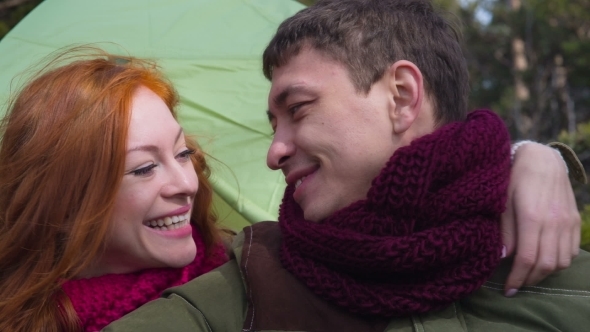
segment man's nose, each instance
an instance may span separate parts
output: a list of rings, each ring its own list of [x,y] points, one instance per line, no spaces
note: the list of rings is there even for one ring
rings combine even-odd
[[[267,165],[270,169],[275,170],[281,169],[289,158],[294,155],[296,149],[291,132],[287,130],[281,130],[277,129],[273,138],[273,140],[269,148],[267,155]]]

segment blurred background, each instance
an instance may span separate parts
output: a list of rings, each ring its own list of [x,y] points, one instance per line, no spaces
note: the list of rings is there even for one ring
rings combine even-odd
[[[501,115],[508,126],[514,140],[529,139],[541,142],[561,141],[569,145],[576,151],[586,170],[590,168],[590,0],[434,0],[436,4],[450,13],[454,21],[461,22],[459,28],[463,35],[465,55],[469,63],[471,91],[471,108],[489,108]],[[43,0],[0,0],[0,40],[14,27]],[[573,183],[579,208],[583,218],[582,246],[590,251],[590,192],[587,185]],[[299,0],[303,5],[311,5],[315,0]]]

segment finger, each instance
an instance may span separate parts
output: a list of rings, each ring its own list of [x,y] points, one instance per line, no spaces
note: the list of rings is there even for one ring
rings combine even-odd
[[[569,211],[564,207],[563,210],[570,213],[565,212],[567,216],[563,223],[570,226],[565,229],[571,234],[571,254],[574,258],[579,254],[581,237],[581,217],[579,212],[577,206],[574,194],[568,179],[568,185],[565,190],[566,194],[565,194],[568,198],[569,204],[564,205],[570,207]]]
[[[571,252],[573,257],[575,257],[579,254],[580,250],[581,234],[581,219],[579,213],[577,213],[576,218],[575,216],[577,222],[574,225],[572,233],[572,250]]]
[[[581,230],[580,228],[576,228],[574,232],[573,240],[572,241],[574,244],[572,252],[574,258],[578,256],[580,252],[581,238]]]
[[[538,248],[538,256],[531,271],[525,281],[523,285],[533,285],[539,282],[555,270],[557,265],[558,255],[558,246],[557,241],[559,237],[558,231],[554,228],[545,228],[541,235],[540,245]]]
[[[556,267],[559,270],[564,269],[570,266],[572,258],[572,254],[573,254],[571,245],[572,241],[572,237],[573,229],[565,228],[560,234],[558,247],[559,247],[558,255],[558,259]]]
[[[512,203],[509,201],[506,208],[505,212],[501,215],[501,229],[503,245],[505,246],[506,250],[506,256],[511,256],[515,249],[517,233],[516,228],[516,220]]]
[[[532,271],[534,265],[537,260],[539,243],[539,233],[540,229],[537,227],[530,227],[536,224],[528,222],[529,227],[523,225],[528,223],[523,219],[521,219],[521,227],[518,228],[520,233],[522,229],[522,234],[526,234],[526,236],[522,236],[519,243],[517,244],[516,253],[511,271],[505,283],[505,292],[506,296],[514,295],[518,289],[522,287]]]

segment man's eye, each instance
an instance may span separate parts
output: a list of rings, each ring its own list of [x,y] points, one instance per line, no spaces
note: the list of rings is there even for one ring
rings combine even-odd
[[[154,168],[158,166],[156,164],[152,164],[141,168],[130,171],[128,174],[131,174],[135,176],[144,176],[148,175],[152,173]]]
[[[197,152],[193,149],[188,149],[184,151],[183,151],[176,156],[177,159],[184,160],[189,160],[191,155],[193,155]]]
[[[300,103],[293,105],[288,108],[288,112],[292,115],[298,111],[304,104],[305,103]]]

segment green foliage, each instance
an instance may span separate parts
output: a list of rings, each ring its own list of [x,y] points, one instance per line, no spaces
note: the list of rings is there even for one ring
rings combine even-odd
[[[588,122],[578,124],[575,132],[570,133],[564,130],[559,135],[558,140],[572,147],[578,156],[588,176],[588,170],[590,170],[590,121]],[[590,202],[590,190],[588,190],[588,185],[584,185],[577,183],[573,183],[575,193],[578,204],[578,206],[583,206],[589,202]],[[589,204],[585,206],[588,208]],[[588,215],[590,219],[590,213]]]
[[[10,28],[5,22],[1,21],[0,22],[0,39],[7,34],[10,29]]]
[[[472,92],[470,99],[472,108],[489,107],[500,113],[507,122],[514,138],[529,138],[542,141],[554,141],[562,130],[572,130],[572,121],[582,122],[590,120],[590,98],[590,61],[588,56],[590,49],[590,0],[521,0],[521,8],[511,8],[508,1],[494,0],[472,0],[462,7],[462,18],[464,22],[465,52],[470,69]],[[523,71],[516,70],[514,46],[515,41],[522,41],[523,47],[521,59],[526,61]],[[528,89],[529,98],[518,99],[515,89],[517,75],[521,75],[524,86]],[[476,19],[475,8],[485,8],[491,16],[490,24],[482,24]]]
[[[558,140],[564,143],[569,145],[575,151],[583,165],[586,170],[590,170],[590,121],[578,124],[575,132],[570,132],[563,130],[558,137]]]
[[[565,143],[570,145],[576,152],[581,153],[586,151],[590,151],[590,122],[582,123],[577,125],[577,131],[573,133],[569,133],[566,131],[562,131],[559,136],[559,140]]]
[[[12,28],[31,11],[44,0],[29,0],[21,4],[11,8],[6,9],[0,12],[0,41],[8,32]]]

